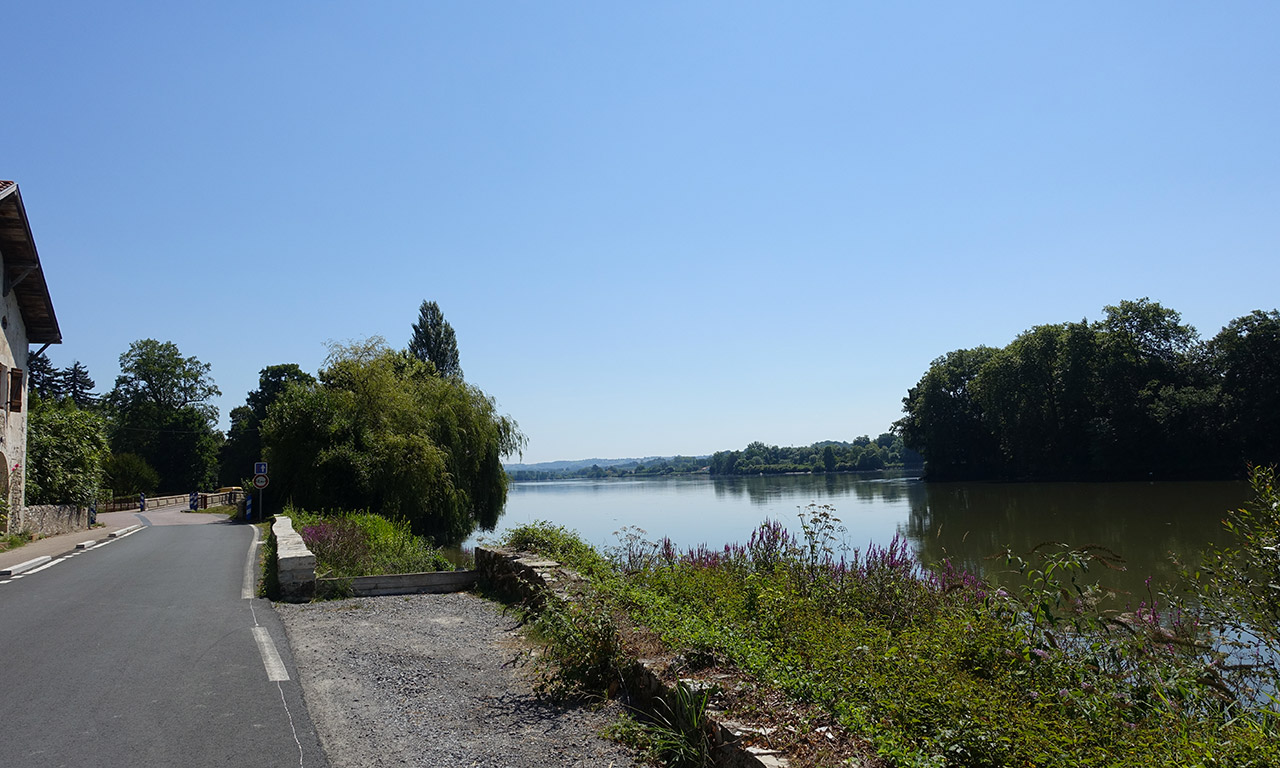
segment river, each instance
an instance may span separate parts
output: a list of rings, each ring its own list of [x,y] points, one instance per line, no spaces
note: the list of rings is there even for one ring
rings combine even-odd
[[[1249,498],[1248,484],[1237,482],[1074,483],[923,483],[918,476],[889,473],[869,476],[852,474],[755,477],[680,476],[676,477],[513,483],[499,530],[479,538],[496,539],[507,528],[541,519],[572,529],[595,546],[613,545],[622,526],[639,527],[652,540],[668,537],[681,547],[744,542],[764,519],[779,520],[798,533],[797,508],[813,503],[831,505],[847,531],[844,539],[850,548],[887,543],[898,533],[906,537],[923,563],[934,563],[946,557],[972,571],[1007,584],[1016,583],[1000,554],[1007,548],[1024,555],[1045,542],[1104,546],[1123,559],[1123,571],[1096,566],[1087,576],[1121,592],[1124,603],[1146,599],[1148,576],[1156,588],[1173,582],[1176,572],[1169,555],[1192,563],[1210,542],[1223,543],[1222,518]]]

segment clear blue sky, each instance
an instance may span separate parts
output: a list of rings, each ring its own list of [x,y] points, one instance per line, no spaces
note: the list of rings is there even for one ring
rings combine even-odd
[[[1273,3],[792,3],[326,2],[14,2],[4,13],[5,82],[0,123],[0,177],[19,181],[66,343],[49,351],[55,366],[81,360],[105,392],[130,341],[154,336],[212,365],[224,424],[266,365],[293,361],[314,373],[330,340],[380,335],[403,347],[422,299],[436,300],[456,331],[464,373],[519,422],[531,441],[523,461],[709,452],[757,440],[791,445],[885,431],[932,358],[957,348],[1003,344],[1035,324],[1099,318],[1104,305],[1147,296],[1177,310],[1207,338],[1233,317],[1280,304],[1280,5]]]

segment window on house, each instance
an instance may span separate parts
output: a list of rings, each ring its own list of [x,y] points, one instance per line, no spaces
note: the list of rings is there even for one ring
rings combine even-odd
[[[9,374],[10,370],[8,366],[0,363],[0,403],[8,404],[9,398]],[[8,417],[8,407],[2,407],[0,410],[0,443],[5,440]]]
[[[23,382],[24,372],[20,369],[10,369],[8,379],[8,385],[9,389],[8,396],[9,411],[14,412],[21,412],[23,403]]]

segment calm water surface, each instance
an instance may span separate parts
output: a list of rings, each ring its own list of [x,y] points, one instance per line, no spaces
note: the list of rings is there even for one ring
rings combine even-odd
[[[481,537],[494,539],[509,527],[542,519],[574,530],[597,547],[613,545],[622,526],[640,527],[654,540],[669,536],[680,547],[745,542],[764,519],[778,520],[798,532],[797,508],[813,503],[832,505],[845,528],[848,547],[863,549],[870,543],[887,544],[897,533],[906,536],[923,563],[949,558],[976,572],[1010,583],[1001,554],[1008,548],[1022,555],[1044,542],[1105,546],[1125,560],[1123,573],[1096,568],[1089,576],[1143,599],[1148,575],[1157,585],[1167,583],[1175,573],[1169,554],[1193,561],[1208,543],[1221,540],[1221,521],[1227,511],[1241,506],[1248,498],[1248,485],[1234,482],[1134,483],[1026,483],[1022,484],[924,483],[914,476],[803,475],[799,476],[711,478],[707,476],[516,483],[511,486],[507,508],[496,532]]]

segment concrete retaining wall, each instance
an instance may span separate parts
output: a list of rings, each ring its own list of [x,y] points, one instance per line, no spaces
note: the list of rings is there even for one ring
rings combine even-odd
[[[277,515],[272,527],[272,534],[276,541],[277,573],[281,598],[290,601],[308,600],[313,597],[348,596],[354,597],[467,591],[476,585],[477,571],[446,571],[425,573],[380,575],[338,579],[317,579],[315,571],[316,560],[292,525],[291,518]]]
[[[492,592],[507,599],[538,607],[550,596],[566,600],[574,600],[574,585],[584,581],[581,576],[555,562],[533,554],[504,549],[476,547],[475,557],[481,583]],[[789,762],[784,756],[772,750],[744,745],[743,740],[754,734],[768,733],[767,729],[730,721],[708,707],[707,718],[714,764],[720,768],[787,768]],[[660,698],[672,703],[675,697],[674,686],[684,686],[696,690],[715,687],[715,682],[690,679],[672,679],[670,659],[639,659],[625,675],[631,706],[651,713],[656,700]]]
[[[475,586],[477,579],[476,571],[465,570],[418,573],[366,576],[347,579],[333,579],[325,578],[316,580],[316,594],[321,596],[332,595],[343,595],[356,597],[413,594],[435,594],[465,591]]]
[[[10,529],[16,532],[24,531],[44,536],[50,536],[88,529],[88,509],[73,505],[38,505],[23,508]]]
[[[277,573],[281,597],[286,600],[297,601],[310,599],[315,594],[315,556],[309,550],[298,533],[294,531],[291,518],[280,516],[275,518],[272,527],[272,535],[276,542]]]

